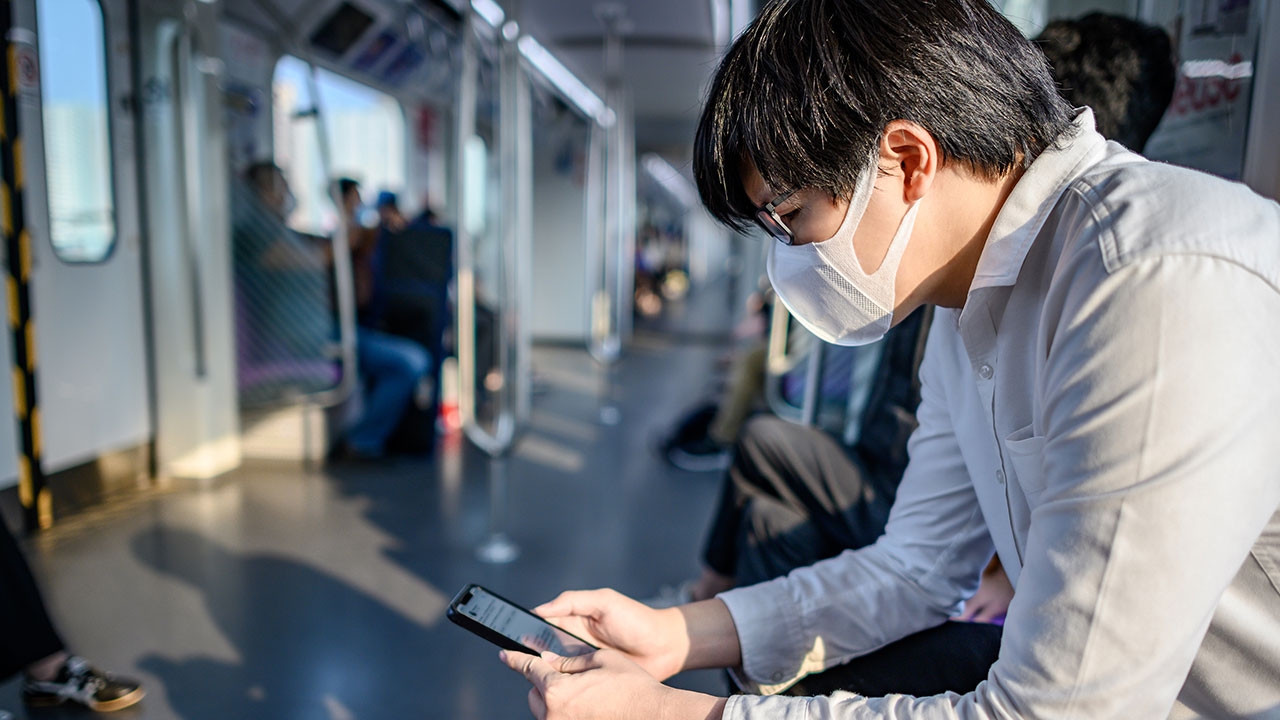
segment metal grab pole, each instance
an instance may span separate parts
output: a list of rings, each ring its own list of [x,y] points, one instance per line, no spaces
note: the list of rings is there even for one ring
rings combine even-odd
[[[517,558],[520,550],[503,532],[507,494],[506,458],[514,448],[529,415],[529,333],[522,316],[531,301],[532,160],[531,97],[520,63],[515,38],[500,40],[499,150],[502,186],[506,197],[502,213],[498,319],[499,372],[503,382],[497,390],[498,412],[492,433],[480,425],[476,413],[476,356],[475,329],[476,307],[474,237],[467,221],[475,199],[469,194],[469,174],[478,170],[469,166],[467,148],[475,134],[478,67],[477,26],[473,13],[469,10],[463,24],[464,34],[458,116],[458,192],[462,218],[456,233],[456,264],[458,273],[457,332],[459,371],[459,408],[466,437],[490,457],[490,530],[488,538],[477,548],[477,556],[484,562],[507,563]]]
[[[804,423],[804,407],[798,408],[787,401],[783,392],[784,377],[797,367],[807,351],[811,351],[818,344],[818,340],[801,328],[793,343],[791,328],[791,315],[781,300],[775,298],[771,313],[771,318],[766,365],[764,391],[766,402],[770,410],[779,417],[794,423]],[[789,345],[801,346],[796,348]]]

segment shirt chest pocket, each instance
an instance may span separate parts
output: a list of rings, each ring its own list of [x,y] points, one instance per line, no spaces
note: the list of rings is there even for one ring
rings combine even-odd
[[[1043,455],[1046,439],[1042,436],[1035,436],[1033,426],[1029,425],[1008,435],[1004,441],[1007,469],[1012,470],[1014,477],[1008,480],[1017,483],[1025,496],[1029,505],[1033,506],[1045,488],[1045,480],[1043,466]]]

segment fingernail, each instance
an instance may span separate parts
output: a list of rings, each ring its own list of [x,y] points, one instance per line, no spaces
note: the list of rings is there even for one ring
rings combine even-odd
[[[505,662],[507,659],[507,651],[505,650],[500,650],[499,655],[499,659]]]

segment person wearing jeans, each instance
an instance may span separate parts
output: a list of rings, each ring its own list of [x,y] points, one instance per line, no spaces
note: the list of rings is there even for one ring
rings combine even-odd
[[[383,456],[386,441],[390,437],[406,407],[413,401],[419,385],[431,368],[431,358],[420,345],[412,340],[364,327],[358,327],[356,339],[358,366],[367,388],[361,418],[346,432],[346,443],[352,454],[370,458]]]

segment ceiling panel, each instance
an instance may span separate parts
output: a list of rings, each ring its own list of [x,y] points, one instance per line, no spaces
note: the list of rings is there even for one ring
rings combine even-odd
[[[642,149],[669,146],[677,128],[688,128],[687,143],[691,144],[693,122],[699,112],[704,89],[717,60],[711,0],[629,0],[611,4],[624,6],[628,29],[625,39],[623,82],[630,94],[637,117],[637,140]],[[546,45],[589,85],[602,92],[605,86],[603,50],[604,26],[597,14],[598,0],[519,0],[518,11],[523,26]],[[649,128],[663,128],[662,133],[650,133]]]
[[[711,0],[627,0],[608,4],[622,7],[626,23],[623,82],[631,97],[637,117],[637,140],[642,149],[668,145],[679,133],[675,128],[690,128],[687,142],[692,143],[691,126],[700,108],[703,91],[717,58]],[[602,96],[605,86],[603,50],[604,26],[598,16],[599,0],[501,0],[510,15]],[[227,15],[268,35],[276,35],[274,17],[282,17],[295,28],[301,23],[307,25],[342,0],[223,0]],[[371,11],[398,12],[408,0],[348,0]],[[647,128],[665,129],[651,135]]]

